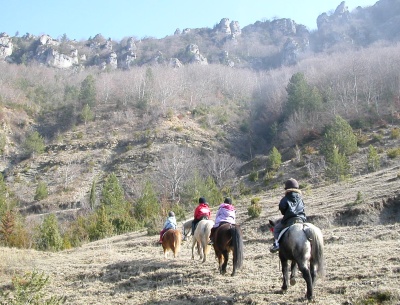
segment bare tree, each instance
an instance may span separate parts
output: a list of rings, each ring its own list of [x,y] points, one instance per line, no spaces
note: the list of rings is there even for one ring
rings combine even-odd
[[[206,167],[208,173],[215,181],[218,187],[222,187],[226,185],[227,181],[235,176],[235,170],[239,167],[240,163],[238,159],[228,154],[222,154],[214,150],[210,155],[208,155]]]
[[[171,200],[176,201],[179,197],[179,191],[182,184],[188,176],[191,171],[196,165],[197,159],[198,161],[197,155],[194,150],[186,147],[180,147],[176,145],[172,145],[164,149],[163,157],[156,163],[157,169],[155,173],[157,176],[155,180],[159,182],[160,185],[165,192],[170,194]]]

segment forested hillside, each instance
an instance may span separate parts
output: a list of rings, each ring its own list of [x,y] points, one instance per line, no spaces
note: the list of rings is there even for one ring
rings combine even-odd
[[[321,19],[320,29],[309,37],[319,37],[320,47],[296,52],[295,62],[267,61],[280,56],[270,50],[277,50],[287,38],[274,31],[268,44],[260,40],[263,30],[271,31],[272,22],[257,22],[243,31],[240,35],[250,37],[265,47],[249,48],[246,64],[231,65],[211,60],[206,65],[187,62],[177,68],[162,61],[153,62],[144,60],[125,69],[87,65],[77,69],[58,69],[17,53],[0,63],[0,149],[1,153],[0,208],[1,223],[0,238],[2,245],[45,250],[67,249],[91,241],[145,227],[151,235],[159,229],[168,211],[172,209],[182,219],[191,212],[199,196],[205,196],[212,205],[218,205],[225,195],[244,201],[267,190],[279,188],[286,179],[293,175],[302,181],[302,188],[314,188],[343,181],[384,168],[393,168],[399,163],[400,113],[400,49],[395,36],[370,39],[368,43],[352,43],[347,38],[336,43],[330,39],[329,48],[325,43],[332,33],[341,29],[350,36],[355,20],[373,21],[377,29],[388,24],[370,16],[384,9],[388,2],[380,0],[375,7],[350,13],[337,10],[331,19]],[[213,58],[213,54],[227,49],[227,45],[213,44],[213,33],[203,30],[196,30],[210,45],[200,46]],[[337,14],[349,16],[347,27],[335,28]],[[160,48],[177,37],[151,41]],[[184,40],[189,43],[196,43],[198,36],[189,34]]]

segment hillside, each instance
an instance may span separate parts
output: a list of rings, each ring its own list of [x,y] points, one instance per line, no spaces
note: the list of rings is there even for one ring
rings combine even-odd
[[[158,235],[149,235],[144,231],[125,234],[87,244],[75,249],[54,253],[4,248],[0,248],[0,278],[3,289],[8,287],[12,276],[35,270],[49,275],[51,282],[46,290],[48,295],[66,296],[68,304],[307,304],[304,299],[305,283],[301,278],[283,295],[279,293],[281,278],[278,257],[268,252],[272,240],[266,225],[269,218],[278,216],[276,203],[282,195],[282,189],[260,192],[263,210],[259,218],[249,220],[247,213],[249,198],[235,202],[238,213],[238,222],[242,226],[245,242],[245,257],[244,266],[235,277],[219,275],[212,251],[208,261],[202,264],[199,260],[191,260],[190,243],[184,243],[178,258],[164,260],[161,247],[156,244]],[[397,222],[400,217],[399,164],[371,174],[360,175],[346,182],[308,189],[304,194],[307,213],[311,221],[322,229],[325,242],[326,276],[316,283],[316,304],[362,304],[370,297],[370,304],[398,304],[400,300],[399,280],[400,261],[397,254],[399,250],[400,229]],[[364,203],[353,204],[359,191],[364,195]],[[231,260],[228,265],[228,275],[231,269]],[[385,302],[372,301],[381,298]]]

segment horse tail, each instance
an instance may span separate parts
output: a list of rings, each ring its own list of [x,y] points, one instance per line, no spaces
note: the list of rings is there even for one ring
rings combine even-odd
[[[175,230],[175,232],[173,234],[174,253],[175,258],[178,254],[180,250],[182,235],[180,231],[179,230]]]
[[[311,256],[314,263],[317,267],[317,273],[322,276],[326,273],[324,269],[325,265],[324,258],[324,247],[323,236],[321,231],[318,227],[314,226],[308,226],[309,230],[310,235],[309,237],[311,244]]]
[[[230,231],[231,231],[232,241],[232,245],[234,250],[233,253],[233,268],[236,269],[241,268],[241,267],[243,263],[243,248],[244,248],[243,244],[243,240],[242,233],[240,228],[241,227],[237,225],[235,226],[231,226]]]

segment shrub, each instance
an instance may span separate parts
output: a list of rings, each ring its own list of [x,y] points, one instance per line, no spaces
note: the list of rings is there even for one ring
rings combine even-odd
[[[375,148],[371,145],[370,144],[367,159],[367,169],[372,172],[373,172],[379,169],[380,167],[380,158]]]
[[[12,292],[0,290],[0,305],[22,305],[26,304],[39,305],[55,305],[62,304],[66,302],[66,297],[58,297],[52,296],[46,299],[47,293],[43,292],[43,288],[49,283],[49,277],[43,273],[39,273],[35,271],[33,272],[26,273],[21,277],[17,276],[12,278]]]
[[[273,147],[268,156],[267,167],[269,169],[275,171],[279,168],[282,162],[282,158],[281,155],[276,147]]]
[[[37,239],[37,247],[39,250],[43,250],[58,251],[62,249],[63,244],[63,240],[60,234],[58,226],[58,220],[54,214],[50,214],[45,217],[43,222],[39,229],[39,233]]]
[[[328,166],[325,171],[325,174],[327,178],[332,180],[336,182],[345,180],[350,174],[350,167],[349,162],[347,156],[343,153],[339,153],[338,147],[334,147],[332,154],[329,160],[328,161]]]
[[[33,158],[36,154],[40,154],[44,152],[45,146],[44,139],[36,130],[28,135],[23,145],[24,147],[25,153],[32,156]]]
[[[248,208],[248,215],[252,218],[256,218],[260,216],[262,209],[261,205],[259,204],[260,198],[256,197],[251,200],[251,204]]]
[[[400,148],[391,148],[393,149],[389,149],[387,152],[387,156],[392,159],[396,158],[396,157],[400,156]]]
[[[323,142],[321,146],[321,153],[325,156],[328,161],[333,158],[333,152],[335,147],[337,148],[339,153],[348,156],[353,154],[358,150],[357,145],[357,138],[353,132],[352,128],[344,119],[337,115],[333,124],[329,126],[325,134]]]
[[[258,171],[254,171],[250,173],[249,176],[249,181],[255,182],[258,181],[259,176]]]
[[[112,236],[114,231],[114,228],[107,215],[106,210],[104,204],[97,209],[97,210],[93,220],[92,221],[89,225],[88,229],[88,233],[90,241],[98,240],[103,238]]]
[[[398,128],[393,128],[391,131],[391,137],[392,139],[396,139],[400,138],[400,129]]]
[[[34,199],[35,200],[39,201],[48,197],[48,195],[47,184],[45,182],[41,181],[42,182],[39,182],[37,187],[36,190],[35,194]]]
[[[367,294],[367,295],[356,300],[355,305],[366,305],[385,304],[398,304],[398,296],[396,296],[392,293],[389,291],[372,291]]]

